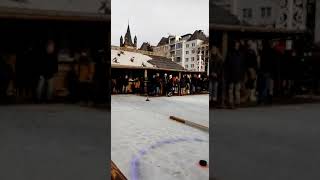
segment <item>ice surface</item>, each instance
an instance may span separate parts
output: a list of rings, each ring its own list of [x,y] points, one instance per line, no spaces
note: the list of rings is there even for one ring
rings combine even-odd
[[[209,134],[189,126],[170,120],[169,115],[180,117],[206,126],[209,124],[208,95],[203,95],[176,97],[162,97],[150,98],[151,101],[146,102],[144,97],[129,95],[117,95],[112,97],[112,108],[111,115],[112,119],[111,126],[112,127],[111,138],[111,157],[128,179],[138,180],[149,179],[191,180],[200,179],[208,179],[209,175],[209,169],[200,167],[198,163],[201,159],[209,161]]]

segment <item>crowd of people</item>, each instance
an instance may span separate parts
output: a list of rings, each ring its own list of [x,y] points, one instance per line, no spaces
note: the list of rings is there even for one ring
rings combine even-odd
[[[225,58],[221,54],[219,48],[213,46],[211,53],[211,59],[210,66],[212,69],[210,75],[210,100],[215,107],[227,106],[231,108],[235,108],[243,103],[272,104],[274,96],[285,96],[289,97],[301,93],[306,89],[316,89],[319,84],[319,65],[310,54],[303,53],[294,48],[289,49],[281,46],[280,42],[272,41],[261,41],[261,43],[251,40],[244,41],[236,40],[231,43]]]
[[[58,73],[58,49],[55,42],[49,39],[43,47],[35,50],[33,46],[17,53],[9,53],[5,56],[0,53],[0,103],[10,103],[16,101],[17,97],[21,97],[30,102],[41,103],[47,103],[55,101],[54,97],[55,93],[55,79]],[[75,59],[70,65],[70,70],[65,77],[66,86],[69,92],[66,100],[70,100],[72,102],[80,102],[84,104],[89,104],[99,99],[105,99],[107,96],[108,83],[106,75],[106,70],[102,70],[96,67],[107,67],[102,65],[104,63],[97,60],[93,61],[87,49],[82,49],[74,55]],[[102,97],[96,98],[95,99],[94,95]]]
[[[166,96],[179,95],[183,96],[184,95],[197,94],[203,92],[208,92],[209,78],[205,75],[199,75],[184,74],[179,80],[179,76],[175,76],[171,74],[169,75],[166,73],[160,75],[160,73],[156,73],[147,80],[143,77],[138,77],[134,78],[127,76],[129,75],[120,76],[117,78],[112,79],[112,88],[113,94],[126,94],[130,93],[135,94],[139,94],[143,95],[147,93],[148,95],[153,96]]]

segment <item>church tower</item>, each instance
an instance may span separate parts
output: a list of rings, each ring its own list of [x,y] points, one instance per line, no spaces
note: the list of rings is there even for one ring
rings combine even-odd
[[[129,23],[127,29],[125,36],[124,35],[124,40],[122,36],[120,38],[120,47],[132,48],[136,49],[137,47],[137,38],[135,35],[134,40],[134,44],[132,41],[131,33]]]

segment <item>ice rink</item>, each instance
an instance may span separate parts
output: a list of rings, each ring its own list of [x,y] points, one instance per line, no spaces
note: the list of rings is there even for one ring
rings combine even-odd
[[[160,97],[150,98],[151,101],[147,102],[145,97],[130,95],[118,95],[112,96],[111,127],[112,130],[111,135],[111,157],[112,159],[128,179],[136,180],[159,179],[182,180],[209,179],[209,167],[204,168],[198,165],[199,160],[205,160],[209,162],[209,135],[207,132],[170,120],[168,116],[176,116],[205,126],[209,126],[209,112],[208,95],[201,95],[177,97]]]

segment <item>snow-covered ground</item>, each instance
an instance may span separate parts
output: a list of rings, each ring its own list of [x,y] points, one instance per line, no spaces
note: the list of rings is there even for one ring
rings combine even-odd
[[[146,102],[144,97],[129,95],[112,96],[111,127],[112,131],[111,134],[111,157],[112,159],[128,179],[136,180],[159,179],[182,180],[209,179],[209,168],[203,168],[198,165],[199,160],[205,160],[209,162],[209,134],[189,126],[170,120],[168,116],[177,116],[203,125],[208,126],[209,122],[209,112],[208,95],[203,95],[176,97],[162,97],[150,98],[151,101]]]

